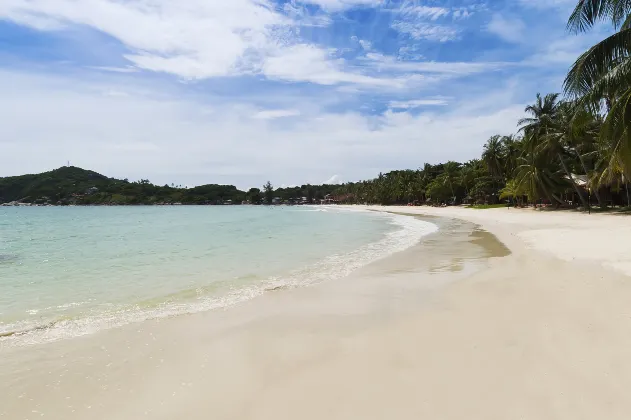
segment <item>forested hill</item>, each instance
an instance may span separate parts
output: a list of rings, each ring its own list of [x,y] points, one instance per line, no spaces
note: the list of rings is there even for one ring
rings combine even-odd
[[[254,204],[258,204],[270,201],[286,203],[313,202],[324,197],[338,187],[334,185],[313,186],[307,185],[301,187],[281,188],[265,193],[256,187],[244,192],[231,185],[221,185],[211,184],[188,188],[172,185],[157,186],[146,180],[142,180],[133,182],[107,177],[96,172],[75,167],[69,166],[38,174],[0,178],[0,204],[13,202],[39,204],[66,205],[91,205],[96,204],[105,205],[162,204],[240,204],[245,201]]]
[[[135,204],[170,204],[174,203],[191,204],[220,204],[230,200],[240,203],[245,199],[246,193],[233,186],[225,185],[206,185],[188,189],[165,185],[161,186],[154,185],[147,180],[132,182],[107,177],[96,172],[75,167],[69,166],[38,174],[0,178],[0,203],[6,203],[15,201],[38,204],[57,204],[61,205],[74,204],[80,205],[97,204],[112,204],[116,205]]]

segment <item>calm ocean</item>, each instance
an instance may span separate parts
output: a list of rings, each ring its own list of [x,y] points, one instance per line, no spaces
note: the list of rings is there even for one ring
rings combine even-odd
[[[5,344],[16,345],[43,342],[92,333],[99,330],[149,319],[202,311],[231,305],[279,287],[295,287],[339,278],[370,262],[406,248],[418,242],[422,236],[437,230],[434,225],[409,217],[339,209],[335,207],[255,207],[243,206],[207,207],[180,206],[176,207],[0,207],[0,338]]]

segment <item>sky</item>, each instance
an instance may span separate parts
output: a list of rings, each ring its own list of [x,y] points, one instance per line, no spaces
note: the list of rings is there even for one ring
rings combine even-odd
[[[1,0],[0,15],[0,176],[36,173],[70,164],[115,177],[191,186],[211,183],[232,184],[242,188],[261,186],[267,179],[277,186],[345,182],[372,178],[382,171],[420,168],[425,162],[464,161],[480,156],[484,142],[493,134],[512,134],[525,106],[539,93],[560,92],[565,72],[578,55],[603,37],[600,29],[579,36],[566,33],[565,24],[576,0],[151,0]]]

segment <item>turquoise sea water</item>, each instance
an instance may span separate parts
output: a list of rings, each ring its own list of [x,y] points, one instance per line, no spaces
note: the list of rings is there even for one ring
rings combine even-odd
[[[201,207],[72,207],[0,208],[0,340],[17,345],[49,341],[90,333],[103,329],[148,319],[196,312],[231,305],[280,287],[295,287],[339,278],[372,261],[413,245],[424,235],[436,229],[433,225],[409,217],[314,207],[251,207],[247,206]]]

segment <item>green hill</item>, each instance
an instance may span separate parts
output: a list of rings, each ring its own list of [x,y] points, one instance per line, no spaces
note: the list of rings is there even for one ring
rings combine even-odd
[[[146,205],[159,204],[240,204],[245,201],[259,205],[263,200],[263,192],[257,188],[252,188],[246,193],[231,185],[208,184],[190,188],[180,188],[168,185],[160,186],[152,184],[148,179],[133,182],[107,177],[96,172],[75,167],[69,166],[42,173],[0,178],[0,204],[13,202],[39,204],[66,205],[127,205],[142,204]],[[338,185],[305,185],[297,187],[274,189],[273,196],[282,203],[317,202],[338,188]]]
[[[36,174],[0,178],[0,203],[6,203],[16,201],[25,203],[66,205],[71,204],[81,205],[100,204],[120,205],[131,204],[169,204],[173,203],[192,204],[221,204],[229,200],[233,203],[240,204],[246,197],[246,193],[230,185],[205,185],[189,189],[155,185],[146,180],[132,182],[107,177],[96,172],[74,167],[62,167],[52,171]]]

